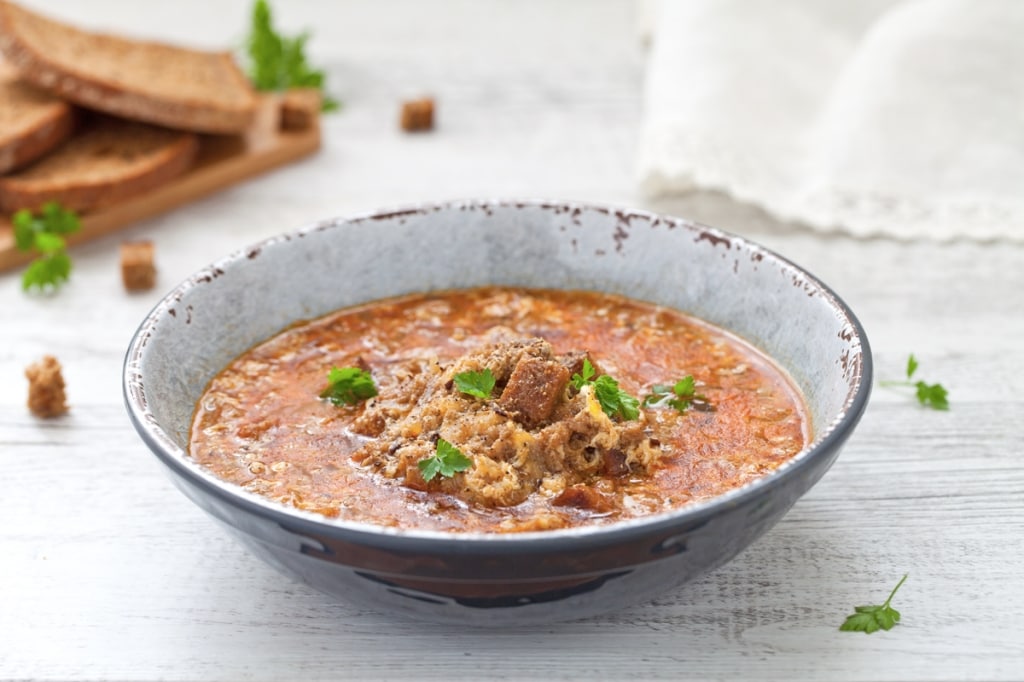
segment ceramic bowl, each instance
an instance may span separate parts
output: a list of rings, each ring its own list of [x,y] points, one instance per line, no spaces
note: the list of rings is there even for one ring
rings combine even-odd
[[[322,222],[242,250],[196,273],[168,294],[141,324],[127,351],[123,380],[127,409],[139,434],[186,496],[225,526],[250,550],[284,573],[330,595],[385,611],[461,625],[514,625],[580,618],[648,600],[725,563],[766,531],[827,471],[856,425],[868,401],[873,367],[867,340],[859,321],[834,292],[800,267],[748,240],[682,219],[633,210],[560,202],[469,201],[416,207]],[[654,516],[602,526],[503,535],[461,534],[388,528],[330,519],[275,503],[213,476],[186,456],[192,409],[211,378],[237,355],[293,323],[354,304],[411,292],[489,284],[596,290],[622,294],[683,310],[732,331],[765,351],[789,372],[806,397],[815,436],[811,445],[769,475],[719,497]]]

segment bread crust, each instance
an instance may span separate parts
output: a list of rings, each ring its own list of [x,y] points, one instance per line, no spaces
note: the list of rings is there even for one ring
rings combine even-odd
[[[121,37],[79,30],[26,10],[6,0],[0,0],[0,51],[25,79],[39,87],[83,106],[127,118],[185,130],[213,133],[241,133],[249,127],[255,116],[257,100],[250,84],[229,53],[200,51],[154,42],[130,40]],[[141,83],[168,81],[153,73],[140,74],[133,84],[96,68],[97,63],[116,63],[123,54],[139,57],[151,67],[163,68],[171,74],[183,63],[188,63],[207,75],[214,75],[219,86],[210,88],[202,95],[184,93],[171,88],[161,92],[145,90]],[[64,45],[69,35],[88,46],[87,57],[76,60],[61,59],[46,38],[56,35],[55,44]]]
[[[120,121],[103,117],[37,163],[11,175],[0,177],[0,209],[11,213],[21,209],[39,210],[48,201],[58,201],[64,208],[84,212],[113,204],[161,185],[183,173],[191,166],[199,146],[198,137],[191,133],[154,128],[145,124]],[[150,140],[139,153],[135,148],[147,136],[162,136],[154,143]],[[94,161],[99,157],[110,159],[105,169],[99,169]],[[97,130],[105,130],[109,133],[100,139]]]
[[[25,107],[25,114],[12,121],[8,121],[0,130],[0,175],[20,167],[47,153],[70,135],[74,126],[74,108],[66,102],[55,99],[43,101],[34,97],[23,98],[24,90],[30,87],[14,81],[14,77],[0,70],[0,100],[8,105]]]

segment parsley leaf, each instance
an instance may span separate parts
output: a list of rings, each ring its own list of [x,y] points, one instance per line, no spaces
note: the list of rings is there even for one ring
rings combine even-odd
[[[23,209],[15,213],[12,220],[16,245],[18,250],[25,251],[31,250],[34,245],[36,231],[34,225],[34,218],[29,210]]]
[[[320,397],[328,399],[336,406],[353,405],[377,395],[379,395],[371,374],[357,367],[347,367],[339,368],[334,366],[328,374],[328,386],[320,393]]]
[[[915,383],[917,399],[921,405],[938,410],[949,410],[948,395],[948,391],[940,384],[935,384],[929,385],[922,381],[919,381]]]
[[[23,289],[28,289],[33,286],[43,289],[48,285],[56,288],[69,279],[71,268],[71,260],[64,251],[41,256],[28,265],[23,274]]]
[[[459,373],[453,376],[454,383],[460,392],[485,400],[490,398],[493,389],[495,385],[495,378],[488,367],[481,371],[469,371]]]
[[[918,367],[918,363],[914,355],[910,354],[908,358],[906,373],[908,381],[912,377]]]
[[[324,91],[325,71],[313,69],[306,60],[305,49],[310,33],[303,33],[293,38],[280,35],[273,27],[271,10],[266,0],[256,0],[253,6],[251,29],[246,44],[250,64],[249,77],[256,89],[266,91],[282,90],[292,87],[309,87]],[[325,94],[321,108],[325,112],[337,110],[341,106],[338,101]]]
[[[591,380],[596,373],[594,368],[589,359],[585,357],[583,363],[582,370],[582,375],[578,373],[574,373],[570,378],[570,382],[575,389],[579,390],[586,384],[591,383]]]
[[[618,382],[608,375],[602,375],[593,382],[595,396],[605,413],[610,417],[617,416],[624,420],[636,420],[639,416],[639,400],[619,388]]]
[[[574,373],[570,379],[570,383],[575,389],[580,390],[586,385],[592,385],[594,389],[594,394],[604,413],[610,417],[618,417],[624,420],[636,420],[639,416],[639,400],[619,388],[618,382],[609,375],[602,375],[594,381],[596,371],[589,359],[584,357],[581,373]]]
[[[843,631],[857,631],[870,634],[880,629],[889,630],[901,619],[900,612],[890,606],[890,602],[897,591],[909,576],[905,574],[882,605],[856,606],[853,614],[847,617],[838,630]]]
[[[923,406],[942,411],[949,410],[948,391],[940,384],[929,384],[923,381],[911,381],[919,365],[914,355],[910,354],[907,364],[905,381],[879,381],[880,386],[905,386],[915,388],[918,402]]]
[[[432,456],[420,460],[417,465],[425,482],[429,482],[439,474],[446,477],[453,477],[455,473],[464,471],[472,467],[472,461],[454,446],[443,438],[439,438],[436,445],[436,453]]]
[[[677,396],[684,397],[690,397],[694,396],[695,386],[695,378],[691,375],[686,375],[672,386],[672,390]]]
[[[699,403],[710,408],[705,395],[695,393],[696,387],[695,378],[691,375],[687,375],[672,385],[658,384],[652,386],[652,393],[645,398],[642,404],[646,407],[661,407],[666,405],[675,409],[681,413],[695,403]]]
[[[63,209],[57,202],[48,202],[42,208],[38,216],[26,209],[16,212],[12,219],[16,247],[22,251],[38,251],[41,255],[28,266],[22,275],[22,289],[27,290],[33,287],[43,290],[48,286],[55,290],[69,278],[71,270],[71,259],[66,253],[66,241],[64,236],[80,229],[79,217],[72,211]]]

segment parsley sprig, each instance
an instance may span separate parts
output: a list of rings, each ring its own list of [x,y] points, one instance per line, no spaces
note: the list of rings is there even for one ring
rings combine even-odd
[[[880,605],[856,606],[853,614],[849,615],[839,628],[840,631],[857,631],[870,634],[880,629],[889,630],[900,621],[900,613],[890,606],[892,598],[909,576],[905,574],[892,591],[884,603]]]
[[[914,355],[910,353],[906,369],[906,381],[879,381],[880,386],[905,386],[915,388],[917,400],[923,406],[938,410],[949,410],[948,391],[940,384],[929,384],[921,380],[914,382],[912,378],[918,367],[918,363]]]
[[[634,420],[639,418],[639,400],[620,388],[618,382],[609,375],[600,375],[595,380],[596,371],[589,359],[584,357],[581,373],[574,373],[570,379],[570,383],[578,390],[582,389],[584,385],[593,385],[594,394],[605,414],[612,418],[617,417],[623,420]]]
[[[325,71],[311,68],[305,54],[305,47],[310,35],[307,31],[292,38],[282,36],[273,27],[271,10],[266,0],[256,0],[253,6],[251,28],[246,44],[250,64],[249,77],[256,89],[266,91],[276,91],[294,87],[310,87],[324,91]],[[324,93],[321,109],[326,112],[336,110],[341,106],[338,101]]]
[[[704,395],[696,393],[696,381],[692,375],[687,375],[673,384],[657,384],[652,387],[652,393],[643,400],[643,407],[661,407],[666,406],[671,407],[682,413],[693,404],[710,405]]]
[[[435,454],[419,461],[417,465],[425,482],[429,482],[438,475],[451,478],[457,473],[469,469],[472,465],[472,461],[457,448],[443,438],[437,440]]]
[[[370,373],[357,367],[344,367],[340,368],[335,366],[328,372],[328,385],[320,394],[321,398],[327,399],[336,406],[353,405],[378,395],[377,388]]]
[[[34,286],[41,290],[50,287],[55,290],[68,280],[72,265],[70,257],[66,254],[66,241],[64,236],[80,229],[80,220],[73,211],[63,209],[57,202],[47,202],[42,208],[41,212],[37,215],[26,209],[16,212],[12,219],[16,247],[22,251],[35,251],[40,254],[28,267],[22,275],[22,288],[27,291]]]
[[[596,373],[596,371],[589,359],[584,357],[581,373],[575,373],[571,376],[570,381],[574,388],[578,390],[582,389],[583,386],[589,384]]]
[[[454,384],[459,391],[468,395],[485,400],[490,398],[496,382],[494,375],[488,367],[481,371],[468,371],[455,374],[453,378]]]

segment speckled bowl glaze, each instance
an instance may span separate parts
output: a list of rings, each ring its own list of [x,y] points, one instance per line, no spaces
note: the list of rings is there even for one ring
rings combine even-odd
[[[824,284],[794,264],[745,239],[685,220],[638,211],[570,203],[523,201],[470,201],[422,206],[324,222],[254,245],[198,272],[167,295],[141,324],[128,349],[123,376],[127,412],[142,438],[168,470],[175,485],[256,554],[285,573],[331,595],[388,612],[472,626],[518,625],[579,618],[641,602],[682,584],[729,560],[772,526],[829,468],[864,411],[871,386],[872,363],[865,333],[849,308]],[[214,477],[186,456],[193,407],[210,379],[238,354],[293,323],[354,304],[406,293],[487,284],[609,291],[676,308],[717,324],[754,343],[786,369],[804,392],[813,422],[814,443],[773,473],[722,496],[667,513],[606,526],[504,535],[460,534],[387,528],[330,519],[275,503]]]

